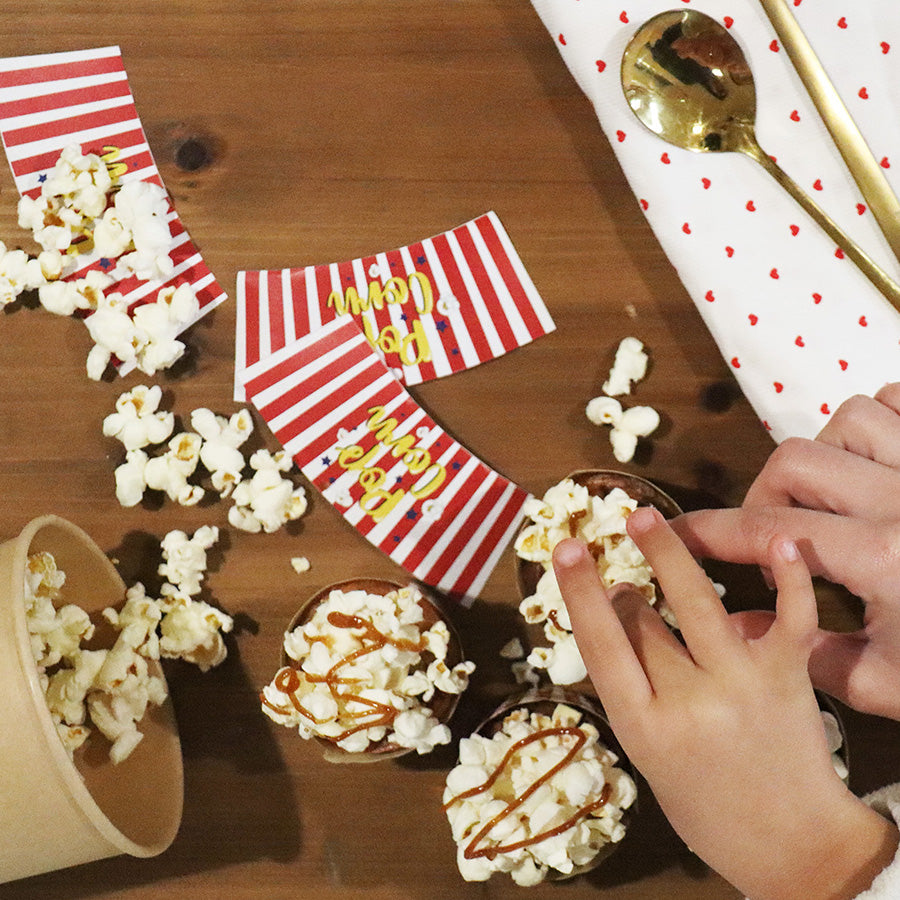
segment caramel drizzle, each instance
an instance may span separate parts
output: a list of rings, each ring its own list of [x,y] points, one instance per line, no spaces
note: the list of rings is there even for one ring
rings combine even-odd
[[[608,802],[611,791],[610,783],[604,783],[599,798],[584,806],[562,823],[528,838],[507,844],[477,846],[497,825],[525,803],[530,796],[572,761],[587,740],[587,734],[579,727],[568,726],[545,729],[520,739],[510,746],[496,768],[483,783],[460,793],[442,805],[445,811],[455,803],[484,792],[490,789],[513,758],[523,747],[552,735],[575,737],[575,743],[568,751],[565,757],[546,772],[517,797],[507,803],[506,807],[485,824],[474,836],[464,850],[464,856],[467,860],[482,857],[492,860],[500,854],[512,852],[533,845],[562,833],[572,827]]]
[[[348,728],[336,736],[318,735],[329,742],[337,743],[360,731],[375,727],[389,726],[400,712],[395,707],[352,693],[341,691],[341,687],[360,683],[363,679],[343,677],[339,675],[340,670],[362,657],[389,645],[401,650],[421,652],[425,649],[425,642],[391,638],[383,633],[370,621],[357,616],[335,611],[327,615],[327,622],[335,628],[350,629],[363,629],[363,646],[343,657],[323,675],[315,675],[303,672],[306,682],[314,684],[325,683],[339,706],[338,719],[361,720],[377,715],[376,719],[370,719]],[[298,670],[291,666],[286,666],[276,674],[273,684],[278,691],[288,696],[291,706],[279,706],[271,703],[262,694],[259,699],[266,706],[282,716],[294,710],[316,726],[331,720],[317,717],[304,706],[297,695],[302,683]],[[354,702],[368,708],[358,712],[348,712],[347,705]],[[320,637],[311,640],[325,640]]]

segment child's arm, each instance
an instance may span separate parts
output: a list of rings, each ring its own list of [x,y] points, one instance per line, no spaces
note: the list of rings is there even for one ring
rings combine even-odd
[[[708,578],[657,511],[640,508],[629,517],[629,532],[653,567],[662,589],[676,615],[686,646],[679,643],[648,604],[630,586],[619,586],[606,595],[586,547],[573,540],[559,544],[554,559],[556,573],[588,671],[623,748],[647,780],[669,820],[691,849],[753,900],[826,900],[856,897],[891,860],[898,843],[897,828],[853,796],[834,772],[806,665],[816,630],[816,607],[808,571],[792,542],[775,538],[768,559],[778,590],[777,613],[765,635],[745,640],[727,614]]]

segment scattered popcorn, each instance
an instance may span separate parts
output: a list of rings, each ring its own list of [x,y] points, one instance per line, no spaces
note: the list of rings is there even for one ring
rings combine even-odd
[[[587,404],[586,411],[587,418],[593,423],[599,425],[611,424],[610,439],[615,458],[622,463],[628,462],[633,458],[639,438],[648,436],[659,426],[660,418],[656,410],[648,406],[637,406],[623,410],[619,401],[612,397],[601,396],[594,398]]]
[[[103,420],[103,434],[118,439],[128,451],[162,443],[168,440],[174,428],[174,414],[166,411],[157,411],[162,397],[162,389],[157,385],[150,387],[140,385],[120,395],[116,403],[116,412],[110,414]]]
[[[451,667],[447,663],[450,635],[446,622],[440,621],[423,631],[425,598],[411,585],[382,595],[359,590],[332,590],[315,608],[307,621],[285,635],[284,650],[293,663],[280,669],[260,695],[263,712],[278,724],[297,728],[302,739],[321,738],[350,753],[361,753],[382,742],[423,754],[450,741],[450,731],[426,705],[437,691],[455,695],[464,692],[475,664],[463,661]]]
[[[102,159],[94,154],[82,155],[80,146],[65,147],[37,197],[23,196],[18,203],[19,226],[30,230],[44,251],[34,260],[21,251],[0,252],[0,304],[9,303],[24,290],[37,288],[41,305],[51,313],[68,316],[81,311],[95,345],[88,355],[87,370],[90,379],[99,380],[111,362],[133,365],[149,376],[169,367],[184,355],[186,347],[176,336],[199,316],[199,303],[190,285],[166,286],[152,299],[129,307],[121,295],[104,293],[114,282],[133,276],[144,281],[172,279],[175,269],[170,253],[174,245],[169,224],[171,206],[164,188],[151,181],[130,181],[118,187]],[[92,268],[83,279],[61,280],[77,268],[80,253],[91,253],[115,266],[104,265],[105,272]]]
[[[142,280],[171,278],[174,266],[169,256],[172,240],[168,223],[169,201],[165,191],[160,185],[145,181],[133,181],[124,185],[115,195],[112,206],[106,209],[94,233],[95,248],[101,255],[118,261],[127,273],[132,273]]]
[[[209,526],[199,529],[191,539],[181,532],[172,532],[163,539],[162,550],[165,561],[159,568],[162,575],[178,579],[176,584],[163,584],[163,599],[148,598],[141,582],[128,589],[121,609],[106,608],[100,615],[117,633],[112,648],[86,650],[84,644],[94,636],[94,626],[86,612],[73,603],[57,607],[66,580],[51,554],[44,552],[31,555],[27,562],[24,587],[26,621],[39,679],[51,716],[64,747],[72,755],[95,728],[110,741],[109,759],[116,764],[127,758],[143,737],[138,727],[149,706],[161,706],[167,695],[163,678],[152,673],[147,662],[161,657],[180,658],[196,664],[204,671],[222,661],[227,655],[221,633],[232,630],[232,618],[204,602],[196,601],[182,587],[197,593],[205,570],[207,550],[218,537],[218,529]]]
[[[36,241],[46,250],[66,251],[77,240],[89,236],[95,218],[102,214],[107,205],[109,192],[112,187],[112,180],[103,159],[94,154],[82,155],[80,147],[70,146],[63,150],[53,169],[45,180],[37,197],[23,196],[18,203],[18,221],[20,226],[31,231]]]
[[[144,476],[147,487],[154,490],[164,491],[170,499],[184,506],[195,506],[205,495],[204,489],[197,485],[190,484],[188,480],[194,473],[199,462],[202,439],[196,434],[184,432],[171,438],[166,452],[159,456],[148,459],[144,469]]]
[[[203,470],[208,473],[211,486],[223,499],[231,497],[233,505],[228,514],[229,522],[235,527],[251,532],[273,532],[288,522],[299,519],[307,510],[306,491],[282,475],[292,470],[293,461],[282,449],[274,454],[262,448],[246,459],[241,449],[253,432],[255,426],[249,409],[244,408],[227,418],[205,408],[194,409],[189,417],[193,431],[186,431],[169,438],[174,425],[173,413],[158,410],[162,395],[160,387],[139,386],[120,395],[116,402],[116,411],[104,419],[103,434],[119,439],[127,451],[125,459],[115,470],[116,496],[122,506],[133,506],[142,501],[146,489],[164,492],[169,498],[182,505],[197,505],[207,492],[200,482]],[[168,437],[168,445],[164,452],[152,455],[143,448],[160,446]],[[247,478],[247,467],[254,473]]]
[[[201,462],[211,474],[213,486],[223,498],[229,496],[234,488],[242,479],[242,473],[245,466],[244,456],[239,449],[253,432],[253,422],[249,410],[244,408],[227,419],[205,408],[198,408],[191,413],[191,427],[202,437],[204,442],[200,453]]]
[[[596,560],[598,572],[605,586],[626,582],[633,584],[673,627],[676,623],[670,609],[657,595],[652,570],[625,530],[625,521],[638,503],[620,488],[614,488],[603,497],[592,496],[586,487],[568,478],[549,488],[542,499],[530,498],[522,509],[530,521],[519,533],[515,541],[515,552],[521,559],[540,564],[544,570],[533,594],[522,600],[519,609],[528,624],[543,624],[545,635],[551,646],[534,648],[526,659],[531,666],[545,670],[555,684],[572,684],[586,677],[586,669],[572,635],[568,613],[552,568],[552,553],[557,544],[565,538],[578,537],[586,543]]]
[[[603,386],[604,393],[612,397],[631,393],[632,384],[642,379],[646,374],[648,359],[647,355],[644,351],[642,342],[635,337],[626,337],[620,342],[615,355],[614,363],[607,380]]]
[[[656,410],[648,406],[640,406],[624,409],[615,396],[631,392],[631,384],[645,376],[648,358],[643,351],[643,344],[635,338],[629,337],[621,341],[616,354],[615,362],[608,379],[602,387],[606,395],[593,398],[588,402],[585,411],[587,418],[596,425],[611,425],[610,440],[616,460],[622,463],[629,462],[634,456],[639,438],[649,436],[659,426],[660,418]]]
[[[311,564],[308,558],[304,556],[300,556],[291,558],[291,566],[297,574],[302,574],[309,571],[311,567]]]
[[[4,243],[0,240],[0,306],[5,306],[17,299],[23,292],[39,288],[46,283],[47,277],[55,271],[55,264],[50,262],[56,258],[48,252],[33,260],[22,250],[9,250]],[[46,270],[42,262],[42,257],[44,264],[50,263]]]
[[[282,449],[274,454],[262,448],[250,456],[249,465],[255,472],[251,479],[241,481],[233,491],[234,506],[229,510],[228,520],[234,527],[247,531],[272,533],[288,522],[298,519],[307,511],[306,493],[302,487],[295,488],[290,480],[282,477],[281,473],[289,471],[293,464],[291,458]]]
[[[159,566],[158,571],[177,592],[191,596],[200,592],[202,580],[207,568],[207,552],[219,539],[219,529],[214,526],[201,526],[190,539],[183,531],[174,530],[165,535],[161,543],[161,549],[164,562]]]
[[[460,872],[466,881],[485,881],[495,872],[507,872],[518,885],[527,886],[542,882],[550,875],[569,875],[592,862],[602,848],[625,837],[623,814],[636,799],[636,787],[629,774],[616,766],[617,756],[600,744],[597,729],[572,707],[558,703],[550,716],[519,707],[505,716],[500,729],[490,738],[477,733],[460,741],[458,764],[448,774],[442,802],[458,847],[457,860]]]

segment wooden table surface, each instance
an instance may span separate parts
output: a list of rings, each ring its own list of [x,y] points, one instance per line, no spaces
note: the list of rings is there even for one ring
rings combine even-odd
[[[170,408],[183,417],[200,405],[231,414],[236,272],[339,261],[396,247],[451,228],[492,208],[503,222],[558,326],[554,333],[481,367],[412,390],[419,403],[476,455],[525,488],[539,493],[573,469],[615,466],[606,433],[585,420],[584,405],[599,392],[619,339],[634,334],[651,350],[652,368],[636,397],[660,410],[664,424],[628,470],[669,486],[686,506],[737,504],[773,447],[647,225],[592,112],[529,3],[519,0],[241,0],[131,0],[127,3],[0,0],[3,56],[119,45],[147,137],[178,213],[230,298],[190,332],[188,363],[159,378]],[[403,574],[311,491],[311,509],[302,521],[273,535],[250,535],[228,527],[223,501],[186,509],[167,502],[122,509],[112,483],[122,448],[101,434],[101,421],[136,376],[91,383],[83,372],[89,337],[79,323],[18,303],[0,315],[0,536],[13,536],[35,515],[53,511],[79,524],[118,561],[125,581],[153,577],[155,543],[170,529],[215,524],[224,532],[207,579],[208,595],[237,619],[226,663],[206,675],[182,664],[167,669],[183,742],[186,786],[184,823],[172,848],[153,860],[121,857],[2,886],[3,898],[276,898],[399,900],[523,896],[523,890],[499,875],[486,884],[463,883],[439,798],[456,750],[365,767],[328,765],[316,749],[262,716],[256,694],[277,669],[282,631],[304,598],[326,584],[351,576],[396,577]],[[732,898],[737,894],[686,851],[643,788],[640,817],[610,861],[594,874],[563,885],[531,888],[530,898]],[[509,548],[473,608],[454,613],[469,656],[479,665],[457,720],[461,731],[515,688],[499,648],[522,629]],[[897,725],[848,713],[853,788],[861,792],[900,778]],[[770,603],[755,572],[721,568],[732,606]],[[15,221],[15,190],[5,166],[0,183],[0,237],[12,245],[24,241]],[[823,621],[852,628],[860,613],[854,600],[822,586]],[[307,555],[313,568],[300,576],[289,565],[296,555]],[[204,150],[198,169],[184,142]],[[277,446],[262,428],[256,445]]]

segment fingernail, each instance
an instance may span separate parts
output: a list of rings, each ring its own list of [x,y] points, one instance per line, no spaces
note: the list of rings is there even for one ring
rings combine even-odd
[[[800,558],[800,554],[797,546],[794,541],[785,539],[778,542],[776,546],[776,550],[784,561],[789,562],[794,562]]]
[[[565,539],[554,548],[552,556],[554,565],[558,565],[569,567],[578,563],[582,558],[586,552],[585,544],[577,539]]]
[[[664,519],[661,514],[655,507],[649,506],[636,508],[628,517],[628,528],[629,532],[639,534],[647,531]]]

